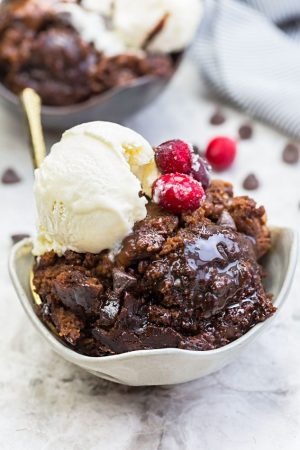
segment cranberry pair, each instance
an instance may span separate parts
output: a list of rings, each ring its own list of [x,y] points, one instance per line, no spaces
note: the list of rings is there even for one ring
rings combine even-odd
[[[158,178],[153,185],[152,192],[154,202],[159,204],[167,210],[176,214],[186,211],[193,211],[200,207],[205,198],[205,191],[208,187],[210,183],[210,167],[207,162],[194,152],[192,146],[181,140],[170,140],[156,147],[155,152],[156,163],[158,168],[163,175]],[[216,138],[207,146],[206,156],[216,170],[222,170],[230,166],[235,158],[236,150],[235,142],[227,138]]]

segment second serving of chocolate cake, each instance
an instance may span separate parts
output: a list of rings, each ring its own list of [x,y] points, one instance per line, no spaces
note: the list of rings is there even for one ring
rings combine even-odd
[[[165,14],[164,8],[158,16],[158,22],[153,22],[153,29],[145,30],[145,35],[141,42],[135,46],[129,43],[113,22],[127,21],[123,17],[123,3],[119,6],[112,1],[109,11],[104,11],[104,5],[85,6],[85,2],[77,0],[16,0],[9,2],[1,2],[0,7],[0,81],[10,90],[17,95],[26,87],[32,88],[41,96],[44,105],[63,106],[79,103],[113,88],[128,85],[135,79],[145,76],[168,78],[173,74],[178,56],[191,41],[190,35],[185,45],[180,42],[177,47],[174,39],[170,41],[171,49],[173,40],[175,44],[174,51],[160,51],[156,48],[150,51],[149,46],[167,24],[167,20],[172,14]],[[139,6],[140,1],[136,1],[137,17],[141,12]],[[143,32],[143,17],[141,17],[139,26]],[[198,22],[197,13],[193,27],[195,28]],[[192,17],[192,12],[187,8],[186,13]],[[191,1],[197,5],[197,1]],[[118,17],[114,17],[118,11]]]

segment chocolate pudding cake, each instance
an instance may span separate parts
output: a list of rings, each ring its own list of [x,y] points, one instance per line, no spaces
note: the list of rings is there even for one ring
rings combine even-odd
[[[154,148],[141,136],[134,131],[116,124],[105,122],[92,122],[75,127],[65,133],[35,173],[35,193],[38,215],[38,235],[34,242],[33,253],[36,257],[33,280],[33,286],[40,299],[37,312],[41,319],[67,346],[84,355],[95,356],[112,355],[142,349],[175,348],[203,351],[222,347],[240,337],[257,324],[269,318],[275,311],[270,294],[265,291],[262,281],[264,274],[259,261],[270,249],[271,241],[264,207],[258,207],[252,198],[234,196],[232,184],[219,180],[211,180],[210,165],[186,142],[178,139],[165,142]]]
[[[100,94],[110,89],[130,84],[134,80],[142,76],[170,77],[175,68],[179,53],[188,45],[192,37],[188,34],[186,41],[179,42],[178,46],[167,48],[168,52],[160,51],[160,45],[151,46],[168,25],[172,12],[158,11],[157,20],[141,31],[145,33],[137,43],[131,41],[123,29],[126,25],[124,8],[125,4],[118,0],[104,3],[111,4],[108,10],[100,10],[103,6],[86,1],[58,0],[17,0],[0,3],[0,80],[13,93],[18,94],[26,87],[31,87],[40,95],[44,105],[65,106],[84,101],[95,95]],[[134,20],[138,20],[140,12],[139,2],[135,0],[138,15]],[[191,29],[195,29],[198,22],[196,14],[196,22]],[[173,27],[178,25],[174,21],[169,24]],[[191,11],[187,10],[187,14],[192,15]],[[198,0],[189,0],[193,3]],[[142,15],[140,22],[144,20]]]
[[[258,323],[264,321],[275,312],[271,298],[262,285],[263,272],[258,260],[271,248],[270,234],[266,225],[265,210],[248,197],[234,197],[231,184],[221,181],[214,180],[207,189],[205,202],[194,213],[173,214],[150,201],[146,218],[135,225],[132,233],[124,239],[120,251],[113,259],[107,250],[97,254],[67,251],[61,257],[52,252],[46,253],[39,258],[34,269],[34,286],[43,301],[37,312],[45,323],[51,323],[65,343],[79,353],[91,356],[111,355],[136,350],[174,347],[191,350],[211,350],[225,345],[240,337]]]

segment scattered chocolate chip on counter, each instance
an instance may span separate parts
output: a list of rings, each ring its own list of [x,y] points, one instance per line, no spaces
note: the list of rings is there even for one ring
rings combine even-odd
[[[251,124],[247,123],[241,125],[238,131],[239,137],[242,141],[243,140],[251,139],[251,138],[253,134],[253,128]]]
[[[30,235],[25,233],[21,234],[17,234],[11,235],[11,239],[13,244],[15,244],[26,238],[30,237]]]
[[[223,124],[226,120],[226,118],[222,111],[218,108],[217,108],[212,115],[210,119],[210,124],[215,126]]]
[[[251,173],[245,179],[243,183],[243,188],[247,190],[256,190],[259,186],[259,181],[256,176],[255,174]]]
[[[21,179],[14,169],[10,168],[7,168],[2,175],[1,180],[2,183],[5,184],[15,184],[21,181]]]
[[[290,164],[296,164],[299,160],[300,154],[299,147],[295,144],[291,142],[289,142],[285,147],[282,154],[282,158],[285,163]]]

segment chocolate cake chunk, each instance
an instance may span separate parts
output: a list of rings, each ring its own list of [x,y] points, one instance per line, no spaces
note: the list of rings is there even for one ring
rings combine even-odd
[[[56,278],[53,285],[53,291],[61,301],[63,305],[79,315],[85,315],[97,313],[99,306],[99,296],[103,290],[103,287],[97,278],[93,278],[82,272],[72,268],[59,274]]]
[[[266,225],[265,210],[248,197],[235,197],[230,183],[213,180],[206,193],[206,200],[196,212],[174,215],[149,202],[147,217],[136,224],[131,234],[123,241],[120,251],[114,259],[105,251],[97,255],[66,252],[62,257],[48,252],[38,259],[34,270],[34,286],[42,301],[38,313],[48,326],[52,326],[67,345],[82,354],[93,356],[111,355],[135,350],[173,347],[200,351],[214,349],[225,345],[241,336],[258,323],[265,320],[275,312],[271,298],[262,285],[263,272],[258,260],[271,248],[270,233]]]
[[[60,336],[69,344],[73,345],[77,342],[80,337],[82,328],[83,328],[83,324],[81,320],[71,311],[55,305],[54,303],[51,307],[51,320],[53,324],[56,328]]]
[[[124,240],[120,251],[116,258],[117,263],[122,266],[126,267],[133,263],[146,258],[160,251],[166,239],[178,226],[179,221],[177,216],[170,214],[155,204],[150,204],[148,207],[148,214],[146,219],[137,223],[134,228],[134,233],[130,235]]]

